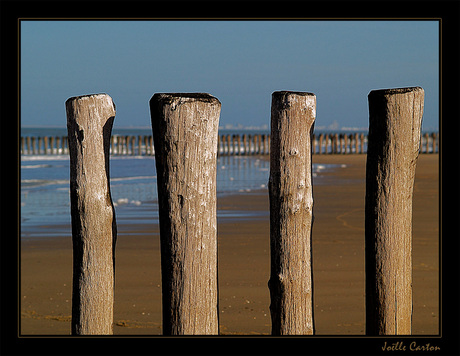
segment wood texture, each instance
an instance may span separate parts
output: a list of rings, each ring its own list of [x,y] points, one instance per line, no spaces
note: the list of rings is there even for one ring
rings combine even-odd
[[[271,301],[272,335],[292,335],[297,334],[310,335],[314,333],[313,314],[312,264],[311,247],[311,231],[313,219],[313,208],[311,142],[316,112],[316,98],[314,94],[293,92],[274,92],[272,96],[269,194],[270,198],[270,229],[271,273],[269,283]]]
[[[217,244],[216,189],[216,169],[218,126],[221,104],[217,99],[208,94],[194,93],[155,94],[150,101],[152,127],[155,147],[159,204],[163,303],[163,335],[218,334]]]
[[[111,131],[115,114],[115,106],[110,96],[103,94],[72,97],[66,101],[67,123],[69,142],[70,166],[70,185],[73,255],[72,335],[91,335],[112,334],[114,291],[114,257],[116,237],[116,225],[114,208],[112,202],[109,183],[109,148]]]
[[[424,98],[424,92],[421,87],[370,91],[369,98],[369,138],[366,169],[365,230],[366,279],[366,334],[371,335],[411,335],[412,303],[412,200],[416,163],[419,154]]]

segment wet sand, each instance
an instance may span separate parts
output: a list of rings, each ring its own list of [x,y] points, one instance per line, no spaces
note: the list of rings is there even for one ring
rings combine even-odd
[[[314,155],[313,163],[347,165],[332,172],[322,174],[324,184],[314,185],[313,264],[315,329],[317,335],[364,335],[365,328],[364,299],[364,235],[365,155]],[[220,334],[225,335],[234,334],[257,335],[271,333],[268,281],[270,271],[268,190],[218,198],[218,208],[222,211],[261,212],[254,218],[223,217],[218,219],[219,302]],[[116,248],[116,273],[114,319],[114,335],[161,335],[161,287],[159,228],[156,224],[125,225],[120,230]],[[30,239],[21,243],[21,301],[21,335],[70,335],[72,267],[71,237],[54,237],[47,239]],[[438,335],[439,315],[439,194],[438,173],[439,155],[420,155],[417,165],[413,207],[413,335]]]

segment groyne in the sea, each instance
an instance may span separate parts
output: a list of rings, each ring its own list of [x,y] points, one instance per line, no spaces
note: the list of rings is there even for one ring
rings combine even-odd
[[[312,154],[367,154],[367,147],[368,135],[363,133],[324,133],[312,135]],[[218,136],[218,156],[233,155],[259,155],[269,154],[270,148],[270,134],[224,134]],[[68,141],[67,136],[27,136],[20,139],[20,154],[25,155],[47,155],[68,154]],[[110,154],[114,155],[153,156],[154,152],[153,137],[145,135],[112,135],[110,143]],[[427,132],[422,134],[421,138],[420,153],[439,153],[439,134],[435,132]]]

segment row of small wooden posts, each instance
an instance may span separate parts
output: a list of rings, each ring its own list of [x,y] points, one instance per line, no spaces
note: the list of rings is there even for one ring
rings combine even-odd
[[[150,108],[157,175],[161,252],[163,335],[218,334],[217,231],[216,204],[216,168],[218,145],[218,126],[221,104],[214,96],[201,93],[154,94],[150,101]],[[424,96],[422,87],[370,91],[368,98],[370,115],[366,171],[365,225],[366,329],[367,335],[411,335],[412,301],[412,196],[416,161],[419,153]],[[271,267],[269,283],[272,335],[314,335],[312,270],[311,259],[313,208],[313,197],[311,164],[313,127],[316,117],[316,96],[310,93],[281,91],[272,93],[269,190],[270,206],[270,245]],[[115,211],[110,194],[109,159],[112,127],[115,116],[115,105],[107,94],[100,94],[69,98],[66,102],[70,160],[70,185],[73,250],[72,335],[111,334],[113,330],[114,273],[116,232]]]
[[[367,134],[361,133],[346,134],[342,133],[329,133],[325,134],[313,135],[312,140],[312,154],[364,154],[367,150]],[[270,144],[270,135],[264,134],[226,134],[218,136],[218,155],[244,155],[269,154]],[[139,135],[112,135],[110,143],[110,155],[154,155],[154,151],[153,136]],[[42,154],[46,155],[63,154],[68,154],[68,140],[67,136],[45,136],[41,137],[27,136],[21,138],[21,154],[26,155],[37,155]],[[427,133],[422,134],[421,140],[420,153],[438,153],[438,133],[435,132]]]

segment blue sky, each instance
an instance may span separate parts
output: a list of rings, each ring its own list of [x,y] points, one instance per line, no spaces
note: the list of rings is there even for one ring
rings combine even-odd
[[[72,96],[104,92],[112,96],[117,108],[115,127],[150,126],[149,100],[155,92],[207,92],[217,97],[222,103],[220,125],[270,126],[271,92],[279,90],[307,91],[315,93],[317,98],[317,112],[316,127],[368,127],[368,94],[372,89],[414,86],[422,86],[425,92],[424,130],[438,129],[439,93],[439,34],[437,21],[151,21],[21,21],[21,126],[66,126],[65,101]]]

